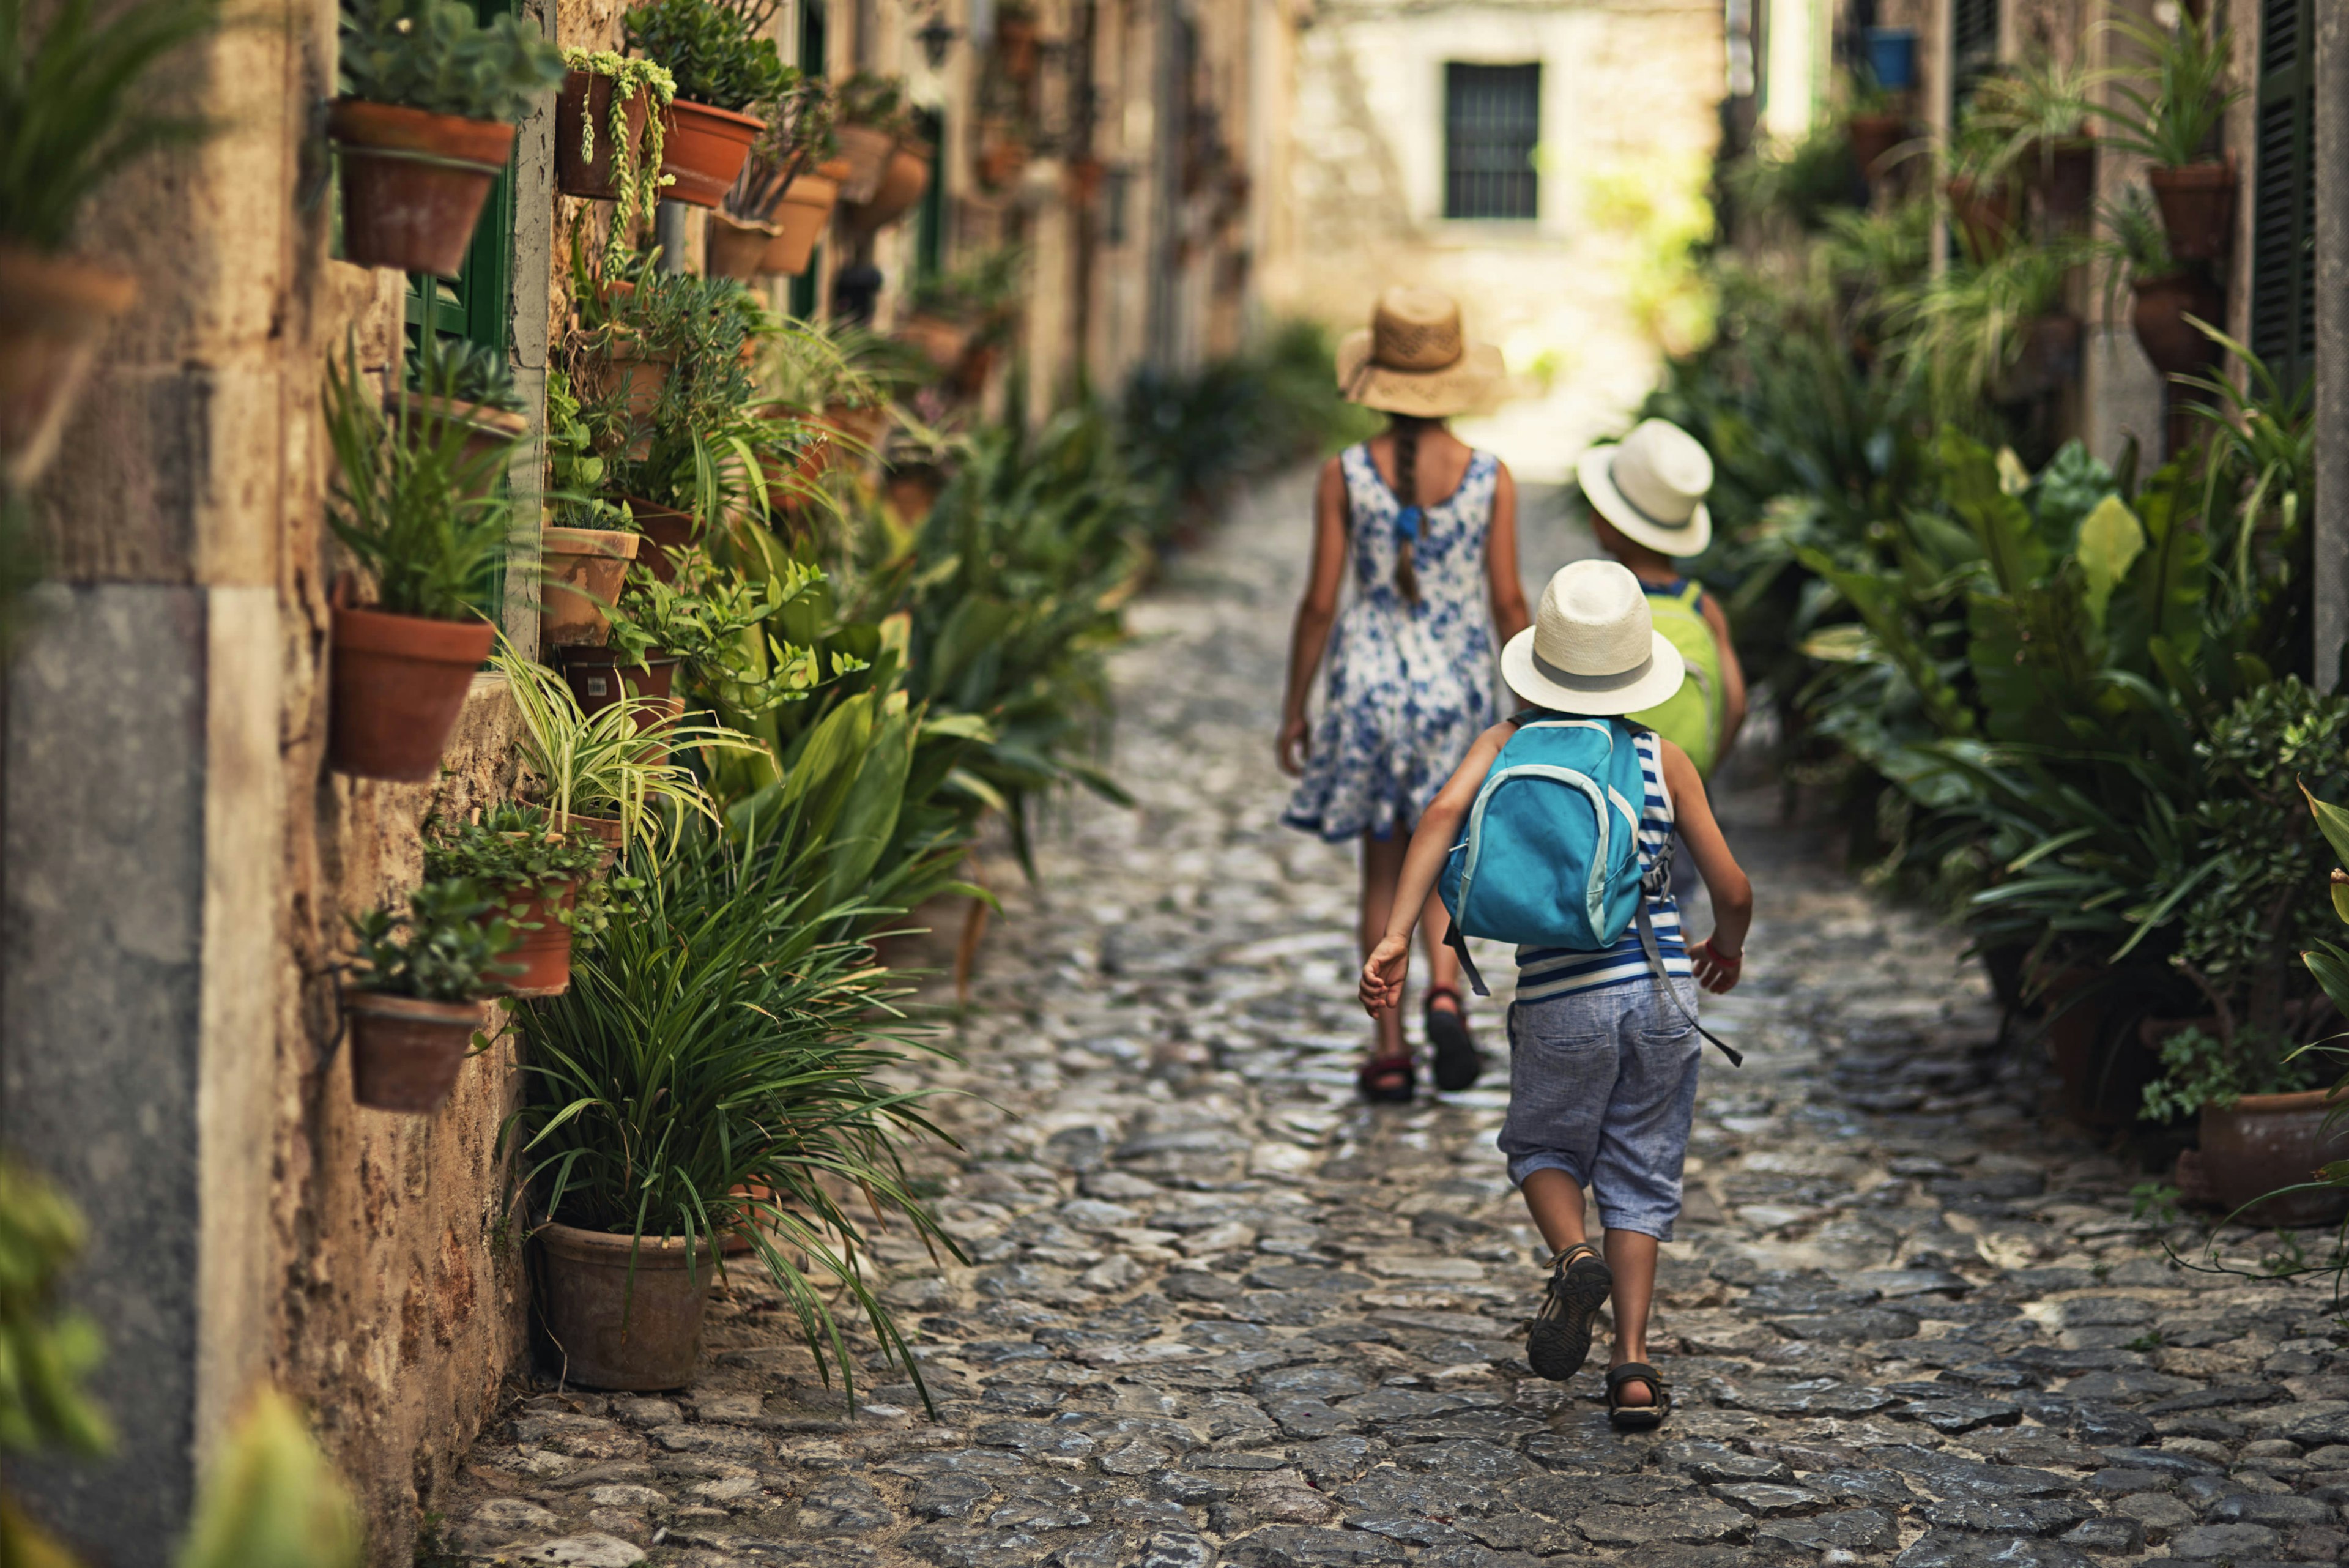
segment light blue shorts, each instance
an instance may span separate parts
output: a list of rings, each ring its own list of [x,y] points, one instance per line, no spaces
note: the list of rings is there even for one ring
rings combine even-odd
[[[1512,1097],[1498,1144],[1514,1183],[1542,1168],[1561,1170],[1595,1196],[1605,1229],[1635,1231],[1669,1241],[1682,1206],[1682,1173],[1697,1086],[1702,1040],[1691,1021],[1698,1008],[1698,987],[1688,978],[1672,981],[1687,1017],[1651,978],[1512,1005],[1508,1016]]]

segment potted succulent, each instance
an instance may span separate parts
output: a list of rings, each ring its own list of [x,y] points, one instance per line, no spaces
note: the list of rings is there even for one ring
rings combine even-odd
[[[53,454],[60,431],[110,322],[129,306],[137,290],[131,275],[67,254],[78,215],[87,200],[110,176],[152,148],[197,139],[201,124],[151,109],[143,89],[155,63],[212,29],[218,19],[218,0],[140,0],[99,13],[93,0],[61,0],[30,18],[13,2],[0,34],[9,41],[0,65],[0,489],[27,489]]]
[[[840,155],[849,167],[842,178],[841,200],[854,206],[873,202],[901,140],[912,132],[913,120],[903,78],[861,70],[847,78],[839,87],[835,131]]]
[[[2175,29],[2164,29],[2131,17],[2116,16],[2108,25],[2140,47],[2147,62],[2136,71],[2122,73],[2116,103],[2090,107],[2113,128],[2103,138],[2107,146],[2148,159],[2147,179],[2162,215],[2171,253],[2183,261],[2213,261],[2230,251],[2240,174],[2232,159],[2213,154],[2228,109],[2244,96],[2244,89],[2226,86],[2231,46],[2229,33],[2189,11],[2181,13]]]
[[[484,617],[512,529],[514,503],[494,482],[510,462],[510,448],[479,449],[474,429],[458,421],[416,417],[406,401],[394,401],[388,419],[361,385],[355,349],[347,349],[340,371],[330,369],[324,392],[325,423],[336,462],[328,502],[329,527],[374,585],[373,603],[355,606],[348,577],[337,579],[333,609],[328,762],[338,772],[367,777],[417,783],[432,778],[473,676],[490,649],[494,628]]]
[[[668,109],[662,172],[672,179],[663,193],[669,199],[709,208],[718,206],[735,181],[764,122],[749,110],[776,99],[783,89],[785,70],[773,39],[759,35],[756,20],[742,5],[723,0],[650,0],[622,18],[630,47],[664,64],[675,80],[675,96]]]
[[[409,426],[422,440],[433,441],[446,423],[460,426],[465,441],[460,458],[469,468],[478,470],[483,492],[500,477],[495,466],[479,461],[493,453],[509,453],[529,431],[524,405],[504,356],[487,345],[450,338],[427,331],[409,358],[407,389],[393,395],[403,407]]]
[[[662,187],[667,109],[675,98],[675,79],[666,67],[655,61],[567,46],[564,51],[566,71],[559,99],[555,129],[558,187],[564,195],[616,202],[610,233],[622,246],[636,223],[652,218]]]
[[[348,919],[357,941],[356,970],[343,990],[344,1012],[349,1026],[353,1092],[357,1103],[379,1109],[414,1114],[430,1113],[445,1101],[468,1054],[488,1044],[480,1033],[481,999],[499,992],[517,968],[508,958],[517,945],[517,935],[498,913],[494,901],[472,882],[460,877],[426,882],[410,895],[402,912],[380,908]]]
[[[455,277],[461,266],[489,190],[511,155],[516,122],[564,74],[562,52],[512,15],[481,25],[464,0],[343,0],[339,64],[343,92],[329,110],[328,128],[340,151],[345,256],[354,264]]]
[[[483,924],[501,922],[518,938],[506,989],[520,996],[556,995],[568,985],[574,937],[593,937],[607,926],[614,888],[603,875],[607,861],[603,842],[588,833],[558,831],[542,808],[508,802],[496,807],[482,821],[428,821],[424,847],[425,875],[437,882],[461,878],[486,894],[490,907],[474,918]]]
[[[795,73],[784,96],[766,109],[767,123],[721,213],[713,215],[709,269],[713,274],[741,278],[764,274],[796,275],[805,271],[836,203],[846,161],[836,158],[833,96],[826,80]]]
[[[2111,286],[2125,276],[2133,295],[2131,327],[2149,362],[2165,377],[2199,374],[2218,363],[2224,350],[2197,322],[2214,323],[2223,319],[2225,296],[2200,265],[2179,261],[2169,250],[2165,226],[2149,196],[2140,187],[2118,202],[2106,204],[2101,212],[2109,238],[2097,248],[2114,263],[2108,277],[2106,314],[2111,315]]]
[[[525,1099],[502,1129],[533,1206],[540,1274],[536,1301],[567,1381],[595,1388],[675,1388],[692,1379],[706,1300],[726,1236],[745,1232],[813,1352],[840,1374],[853,1399],[860,1366],[843,1349],[833,1314],[843,1290],[889,1355],[919,1384],[920,1371],[865,1279],[863,1233],[839,1193],[860,1191],[951,1251],[898,1165],[902,1139],[933,1130],[919,1113],[920,1096],[882,1087],[877,1075],[901,1058],[873,1038],[872,1010],[885,1003],[861,944],[836,937],[793,857],[759,842],[740,849],[720,833],[688,834],[659,867],[640,861],[647,885],[636,909],[578,962],[569,992],[518,1009]]]

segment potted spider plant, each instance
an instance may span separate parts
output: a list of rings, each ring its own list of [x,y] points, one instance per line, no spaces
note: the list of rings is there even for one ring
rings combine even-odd
[[[675,78],[661,63],[568,46],[564,50],[566,72],[558,99],[556,141],[558,189],[565,195],[616,202],[611,223],[614,233],[624,234],[653,214],[661,192],[667,109],[675,98]]]
[[[1998,161],[2020,175],[2025,187],[2037,197],[2042,219],[2052,228],[2075,229],[2090,214],[2095,192],[2095,141],[2086,131],[2090,93],[2095,78],[2085,67],[2064,67],[2043,47],[2020,62],[1986,77],[1977,87],[1969,112],[1990,136],[1999,139]]]
[[[425,875],[435,880],[462,878],[489,896],[490,908],[475,918],[483,924],[500,920],[518,938],[506,989],[517,996],[555,995],[568,985],[574,938],[593,938],[608,925],[613,892],[603,842],[585,832],[558,830],[542,807],[510,802],[499,805],[480,821],[427,821],[424,848]]]
[[[708,1293],[727,1236],[745,1233],[817,1356],[837,1371],[853,1400],[860,1367],[842,1348],[835,1303],[861,1313],[886,1355],[920,1385],[920,1371],[866,1277],[864,1232],[837,1193],[857,1190],[923,1237],[953,1251],[905,1180],[899,1156],[905,1139],[936,1131],[919,1112],[920,1096],[884,1087],[876,1077],[904,1060],[873,1022],[888,1002],[861,945],[840,932],[811,857],[714,832],[687,834],[664,863],[636,862],[647,885],[636,909],[577,963],[568,993],[520,1007],[525,1099],[502,1129],[501,1147],[513,1149],[534,1213],[541,1313],[566,1381],[597,1388],[647,1390],[681,1386],[692,1379]]]
[[[564,75],[562,52],[512,15],[481,25],[464,0],[342,0],[339,69],[344,91],[329,110],[329,130],[341,155],[344,255],[356,265],[457,277],[492,182],[509,161],[517,122]]]
[[[746,0],[652,0],[625,14],[623,21],[629,47],[667,67],[675,82],[675,96],[667,107],[662,172],[670,181],[662,193],[668,199],[705,207],[718,207],[735,181],[765,122],[749,111],[781,96],[787,72],[773,39],[760,35]]]
[[[380,410],[361,383],[355,348],[347,348],[340,369],[330,369],[324,393],[325,423],[336,462],[328,500],[328,525],[375,587],[372,604],[354,605],[351,579],[337,578],[333,604],[328,763],[336,772],[410,783],[430,779],[495,631],[485,615],[512,524],[515,503],[495,481],[508,468],[512,445],[478,450],[473,429],[457,421],[419,417],[404,400]]]
[[[0,2],[0,489],[27,489],[46,466],[109,324],[131,304],[137,286],[130,274],[67,254],[78,215],[90,196],[114,173],[152,149],[199,139],[202,123],[153,110],[142,90],[157,63],[217,26],[219,0],[141,0],[99,13],[93,0],[60,0],[27,17],[24,0]]]
[[[2090,106],[2110,127],[2103,138],[2106,146],[2148,159],[2147,179],[2162,216],[2171,253],[2181,261],[2216,261],[2230,252],[2240,174],[2232,158],[2214,152],[2228,109],[2244,96],[2244,88],[2228,87],[2231,36],[2207,18],[2184,11],[2174,28],[2166,29],[2124,16],[2106,24],[2141,50],[2145,62],[2135,69],[2120,72],[2113,104]]]
[[[378,1109],[412,1114],[429,1114],[444,1103],[469,1053],[488,1044],[480,1033],[481,999],[500,992],[518,967],[510,961],[518,936],[498,911],[496,901],[471,881],[459,877],[428,881],[411,893],[403,910],[378,909],[348,919],[357,942],[356,967],[342,993],[349,1030],[353,1094],[358,1103]]]
[[[2133,295],[2131,328],[2150,364],[2166,378],[2202,373],[2219,362],[2224,350],[2195,323],[2222,320],[2225,296],[2202,265],[2180,260],[2170,253],[2165,224],[2147,192],[2137,187],[2120,202],[2106,203],[2100,212],[2107,236],[2096,248],[2113,263],[2106,288],[2106,315],[2111,316],[2113,286],[2125,278]]]

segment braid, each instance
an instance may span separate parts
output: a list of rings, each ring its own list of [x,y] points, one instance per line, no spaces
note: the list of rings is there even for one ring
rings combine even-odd
[[[1396,476],[1395,493],[1404,507],[1419,506],[1416,474],[1417,448],[1423,421],[1413,417],[1398,416],[1392,420]],[[1414,546],[1409,538],[1400,541],[1393,583],[1404,601],[1414,606],[1420,602],[1420,589],[1415,569]]]

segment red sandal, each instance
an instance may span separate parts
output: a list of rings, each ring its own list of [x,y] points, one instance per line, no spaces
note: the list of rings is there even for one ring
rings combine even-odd
[[[1414,1060],[1408,1053],[1374,1058],[1361,1064],[1357,1073],[1358,1090],[1364,1102],[1371,1104],[1408,1104],[1415,1097],[1416,1073]]]

